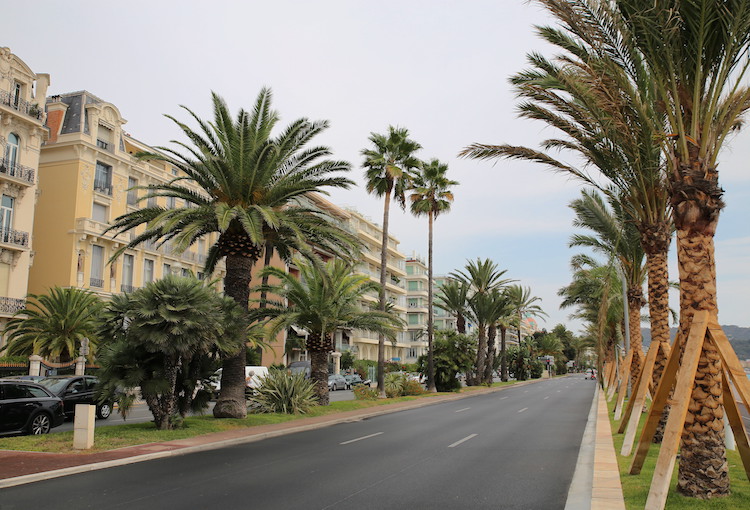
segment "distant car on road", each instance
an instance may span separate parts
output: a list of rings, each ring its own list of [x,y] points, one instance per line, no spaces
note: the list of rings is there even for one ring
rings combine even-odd
[[[43,387],[33,382],[15,379],[0,380],[0,435],[29,434],[46,434],[53,428],[63,423],[64,419],[62,400]]]
[[[328,385],[329,391],[334,391],[338,389],[344,389],[344,390],[349,388],[348,384],[345,378],[341,375],[329,375],[328,380]]]
[[[585,378],[588,379],[592,380],[596,380],[596,378],[597,374],[595,369],[587,369],[585,373]]]
[[[62,399],[65,417],[73,419],[75,412],[75,408],[76,404],[81,404],[96,405],[96,416],[101,419],[106,419],[110,417],[113,409],[113,403],[109,402],[99,403],[96,400],[96,390],[98,383],[98,379],[94,376],[51,376],[40,380],[38,383]]]

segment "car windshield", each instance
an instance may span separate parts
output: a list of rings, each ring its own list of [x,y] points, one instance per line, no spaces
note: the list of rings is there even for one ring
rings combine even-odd
[[[44,378],[37,382],[46,387],[55,394],[59,394],[68,383],[69,379]]]

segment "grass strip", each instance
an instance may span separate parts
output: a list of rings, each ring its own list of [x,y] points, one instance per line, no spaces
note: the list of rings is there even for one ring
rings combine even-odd
[[[729,466],[729,473],[731,484],[731,494],[727,497],[704,500],[686,497],[678,493],[676,489],[678,471],[676,463],[665,508],[669,510],[729,510],[750,508],[750,482],[745,474],[738,451],[727,450],[727,459]],[[617,400],[613,398],[608,404],[609,416],[626,507],[629,510],[643,509],[646,503],[659,451],[659,445],[652,443],[642,469],[640,475],[630,475],[628,471],[632,460],[632,456],[624,457],[619,454],[625,435],[616,433],[620,422],[614,420],[614,408]],[[646,420],[647,413],[641,413],[636,440],[633,450],[637,449],[637,443]]]

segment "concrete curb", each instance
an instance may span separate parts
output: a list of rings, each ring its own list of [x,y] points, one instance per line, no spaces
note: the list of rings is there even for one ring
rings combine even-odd
[[[596,388],[588,416],[576,466],[564,510],[590,510],[591,506],[593,485],[596,438],[597,413],[598,405],[599,385],[596,383]]]
[[[538,379],[534,380],[518,382],[512,385],[495,388],[488,388],[450,396],[420,399],[397,408],[387,405],[377,409],[354,416],[336,418],[334,414],[330,420],[267,432],[254,434],[250,433],[246,436],[224,440],[214,441],[198,445],[181,447],[171,450],[138,455],[105,461],[19,476],[0,480],[0,489],[76,474],[174,456],[217,449],[235,445],[249,443],[300,432],[322,428],[342,423],[354,422],[381,415],[394,413],[495,392],[534,383],[549,379]]]

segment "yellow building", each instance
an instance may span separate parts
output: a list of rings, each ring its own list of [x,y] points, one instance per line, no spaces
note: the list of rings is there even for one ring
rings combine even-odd
[[[371,220],[355,210],[347,209],[350,214],[346,225],[351,232],[355,233],[364,245],[361,259],[355,270],[360,273],[369,275],[373,281],[380,282],[382,228]],[[393,309],[406,321],[406,288],[405,281],[406,271],[405,266],[406,256],[398,251],[399,241],[389,234],[387,262],[386,298],[393,305]],[[337,339],[337,350],[352,350],[358,359],[378,360],[378,334],[357,330],[342,332],[341,337]],[[385,345],[385,359],[405,362],[411,345],[404,330],[397,334],[396,343],[386,340]],[[370,306],[378,301],[378,295],[374,292],[366,296],[363,306]]]
[[[47,137],[47,130],[44,126],[44,114],[43,107],[50,80],[48,74],[36,74],[8,48],[0,48],[0,157],[0,267],[0,331],[12,315],[25,307],[29,274],[37,246],[33,235],[34,207],[38,178],[37,170],[42,143]],[[0,348],[5,344],[0,337]]]
[[[130,189],[136,186],[165,183],[180,175],[177,169],[164,162],[138,160],[134,155],[139,152],[155,150],[124,132],[123,126],[126,122],[116,106],[101,99],[86,91],[50,96],[47,100],[47,122],[49,138],[42,148],[39,166],[39,194],[34,224],[35,232],[35,264],[30,272],[29,291],[35,293],[45,293],[52,286],[77,287],[91,290],[105,298],[115,293],[128,292],[169,273],[203,277],[203,267],[212,239],[201,240],[180,255],[168,242],[161,246],[148,242],[127,251],[110,265],[109,260],[115,251],[127,244],[135,234],[131,232],[123,234],[104,233],[112,219],[146,205],[137,201],[146,191]],[[151,199],[147,202],[169,208],[186,206],[173,198]],[[211,278],[223,278],[224,272],[221,264]]]

